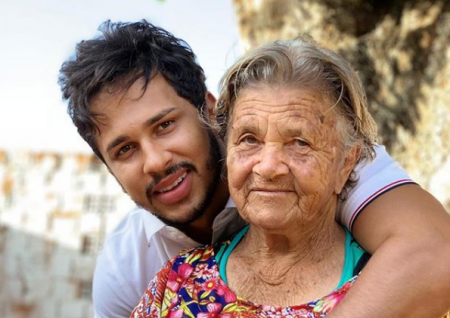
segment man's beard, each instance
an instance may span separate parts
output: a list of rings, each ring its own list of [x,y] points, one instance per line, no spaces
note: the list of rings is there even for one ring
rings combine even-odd
[[[135,201],[138,206],[149,211],[164,223],[167,225],[178,228],[182,228],[192,223],[202,217],[205,213],[211,202],[220,182],[222,170],[223,170],[223,161],[219,143],[214,134],[208,129],[209,149],[209,153],[206,165],[206,170],[212,173],[211,179],[199,204],[191,209],[188,213],[183,213],[184,217],[178,216],[171,218],[164,217],[164,211],[158,210],[152,203],[152,189],[165,177],[178,171],[183,168],[189,170],[193,173],[198,173],[197,168],[191,163],[184,161],[170,167],[163,173],[155,176],[153,182],[149,184],[146,190],[146,196],[149,203],[150,203],[151,209],[145,208],[143,204]],[[183,201],[176,203],[181,205]]]

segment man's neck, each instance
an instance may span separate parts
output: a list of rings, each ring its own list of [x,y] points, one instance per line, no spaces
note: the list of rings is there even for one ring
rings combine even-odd
[[[213,224],[216,217],[225,207],[227,203],[229,198],[229,194],[226,182],[221,181],[218,186],[210,202],[210,203],[205,212],[199,219],[192,223],[179,229],[182,231],[188,236],[197,242],[204,244],[210,244],[212,239],[213,229]]]

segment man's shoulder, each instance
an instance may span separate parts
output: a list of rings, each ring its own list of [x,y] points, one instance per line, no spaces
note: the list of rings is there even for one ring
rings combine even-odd
[[[158,258],[158,249],[149,247],[149,235],[157,237],[158,231],[154,224],[147,225],[147,223],[159,223],[157,219],[147,211],[137,208],[128,212],[108,236],[98,257],[94,275],[93,290],[94,305],[96,317],[127,316],[138,302],[149,281],[163,264],[165,260]]]
[[[110,248],[116,250],[122,248],[122,247],[129,251],[129,246],[128,244],[135,241],[142,244],[149,241],[154,234],[162,227],[161,222],[149,212],[138,207],[135,207],[127,213],[106,238],[103,246],[103,250]]]
[[[146,211],[138,207],[136,207],[127,212],[126,214],[115,227],[111,233],[108,236],[107,240],[113,238],[117,236],[121,236],[126,235],[130,228],[136,228],[143,227],[143,215]]]
[[[142,267],[141,263],[145,263],[144,259],[150,257],[149,243],[152,237],[156,235],[159,227],[152,223],[158,224],[159,221],[147,211],[136,207],[128,212],[105,239],[102,249],[98,255],[96,275],[98,269],[105,270],[111,274],[115,272],[117,276],[121,272],[127,271],[132,267]]]

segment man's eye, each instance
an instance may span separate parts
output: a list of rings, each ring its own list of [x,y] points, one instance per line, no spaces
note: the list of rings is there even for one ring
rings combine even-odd
[[[126,145],[119,149],[119,152],[118,150],[117,155],[118,157],[125,154],[133,148],[133,146],[131,145]]]
[[[173,124],[174,121],[173,120],[169,120],[167,121],[166,121],[160,124],[157,129],[158,132],[163,130],[167,128],[172,124]]]

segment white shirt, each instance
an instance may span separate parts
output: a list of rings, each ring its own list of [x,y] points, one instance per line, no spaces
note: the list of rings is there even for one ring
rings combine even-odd
[[[141,209],[136,208],[128,213],[108,237],[98,258],[94,275],[93,289],[94,311],[96,318],[121,318],[128,317],[141,298],[149,282],[162,267],[164,263],[184,249],[196,247],[200,245],[175,228],[167,226],[149,212]],[[357,185],[349,191],[347,200],[340,205],[336,216],[338,222],[345,225],[350,231],[357,216],[373,199],[385,192],[399,185],[413,182],[406,173],[386,152],[383,146],[376,146],[377,157],[371,163],[357,167],[356,171],[359,177]],[[244,221],[240,218],[234,209],[225,209],[216,218],[213,225],[213,241],[228,234],[234,233],[244,225]],[[233,207],[233,203],[229,201],[226,208]]]

